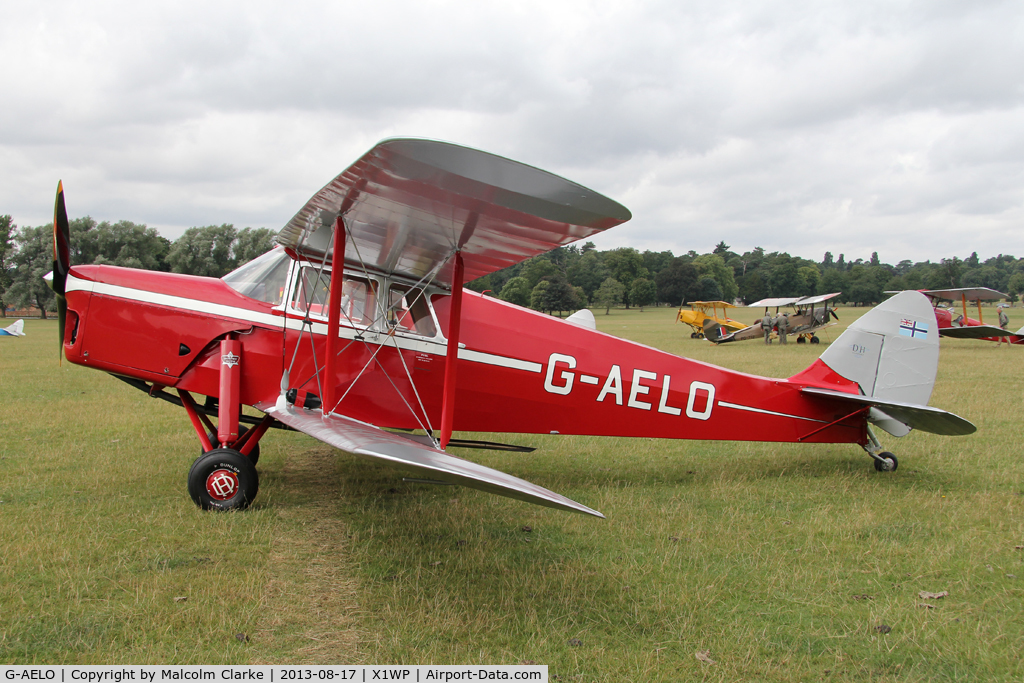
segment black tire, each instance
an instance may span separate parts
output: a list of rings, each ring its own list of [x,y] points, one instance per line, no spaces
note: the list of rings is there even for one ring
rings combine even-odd
[[[692,339],[696,339],[697,337],[697,333],[695,332],[691,332],[690,337]]]
[[[250,452],[248,456],[254,466],[258,463],[260,452],[260,445],[257,443]],[[212,445],[213,449],[219,449],[220,445],[217,432],[209,432],[207,435]],[[241,428],[239,434],[240,439],[248,432],[248,428]]]
[[[807,343],[806,337],[800,336],[796,339],[798,344],[803,344]]]
[[[810,342],[812,344],[819,344],[821,339],[816,336],[812,335]]]
[[[882,452],[878,454],[883,459],[891,461],[891,467],[887,467],[885,462],[875,459],[873,460],[876,471],[883,472],[895,472],[898,466],[898,461],[895,455],[890,452]]]
[[[704,339],[705,337],[706,336],[702,333],[697,333],[697,338],[700,339]]]
[[[193,501],[204,510],[241,510],[247,508],[256,497],[259,485],[257,472],[251,460],[237,451],[219,447],[202,455],[193,463],[188,476],[188,490]]]

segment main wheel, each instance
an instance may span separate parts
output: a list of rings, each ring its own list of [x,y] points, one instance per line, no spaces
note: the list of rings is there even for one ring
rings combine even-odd
[[[800,335],[797,339],[797,343],[800,344],[805,344],[807,341],[805,337],[801,336]]]
[[[691,332],[690,337],[692,339],[696,339],[697,337],[697,333],[695,332]]]
[[[819,344],[821,339],[816,336],[816,335],[812,335],[810,341],[811,344]]]
[[[891,472],[896,470],[898,466],[898,462],[896,456],[890,452],[882,452],[878,454],[883,460],[873,459],[875,470],[881,472]]]
[[[251,460],[237,451],[224,448],[217,448],[202,455],[193,463],[188,476],[188,490],[193,501],[204,510],[239,510],[247,508],[256,497],[258,490],[258,474]]]
[[[260,445],[257,443],[250,452],[248,457],[254,466],[258,463],[260,452]],[[217,432],[208,432],[208,437],[211,443],[213,449],[218,449],[221,445],[219,441]],[[248,428],[241,428],[239,434],[239,440],[248,432]]]
[[[697,338],[700,339],[704,339],[705,337],[706,336],[702,333],[697,333]]]

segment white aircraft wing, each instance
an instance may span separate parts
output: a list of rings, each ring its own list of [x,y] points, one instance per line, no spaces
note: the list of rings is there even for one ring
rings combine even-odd
[[[748,305],[748,307],[780,307],[792,304],[800,300],[800,297],[783,297],[779,298],[766,298]]]
[[[549,490],[513,476],[454,456],[405,436],[387,431],[366,423],[336,414],[322,417],[320,412],[297,408],[281,396],[275,404],[259,403],[255,407],[286,425],[342,450],[370,459],[387,462],[413,471],[428,479],[461,485],[549,507],[603,517],[601,513]]]
[[[814,387],[803,387],[801,393],[827,397],[862,405],[869,405],[883,412],[887,416],[899,421],[912,429],[916,429],[942,435],[966,435],[976,432],[976,427],[972,423],[954,414],[931,406],[914,404],[898,401]]]
[[[834,293],[805,297],[797,300],[795,305],[801,306],[821,303],[832,299],[843,293],[841,292]]]
[[[973,287],[969,288],[959,288],[926,290],[922,290],[922,293],[928,296],[951,301],[959,301],[965,297],[969,301],[976,301],[981,300],[983,301],[1005,299],[1008,295],[986,287]]]
[[[474,149],[431,140],[397,138],[382,141],[310,199],[278,234],[277,242],[297,254],[319,262],[329,248],[333,225],[340,214],[347,227],[345,262],[382,273],[403,275],[418,280],[442,264],[434,282],[450,288],[453,277],[452,251],[462,250],[466,282],[628,221],[632,216],[624,206],[592,190],[540,169]]]

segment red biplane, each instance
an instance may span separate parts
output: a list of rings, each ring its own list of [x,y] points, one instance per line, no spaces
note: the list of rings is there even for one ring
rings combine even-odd
[[[933,301],[935,314],[941,336],[963,339],[979,339],[991,341],[1005,340],[1013,344],[1024,344],[1024,328],[1013,333],[994,325],[984,323],[981,305],[981,301],[996,301],[1007,298],[1007,295],[987,287],[972,287],[934,290],[920,290]],[[943,301],[951,301],[955,303],[958,299],[962,303],[961,315],[956,315],[955,308],[947,308],[939,304]],[[979,318],[975,320],[967,316],[967,302],[976,302]]]
[[[204,509],[246,508],[256,495],[259,440],[271,426],[296,429],[343,450],[412,470],[421,482],[460,484],[552,507],[600,516],[595,510],[523,480],[448,454],[448,446],[515,448],[499,444],[452,440],[452,431],[604,435],[695,439],[711,433],[735,440],[858,444],[866,450],[880,471],[897,469],[896,457],[882,449],[871,426],[901,437],[913,428],[949,435],[972,433],[972,423],[928,405],[938,359],[937,333],[927,298],[915,292],[901,294],[863,316],[807,370],[789,379],[761,378],[693,361],[595,331],[592,316],[566,321],[463,290],[464,282],[622,223],[632,216],[622,205],[581,186],[541,170],[469,148],[427,140],[393,139],[381,142],[315,195],[278,234],[279,247],[220,279],[93,265],[71,266],[63,191],[58,186],[53,286],[59,297],[62,347],[68,361],[108,372],[153,396],[184,406],[203,450],[188,474],[189,495]],[[243,404],[263,412],[262,419],[242,415]]]

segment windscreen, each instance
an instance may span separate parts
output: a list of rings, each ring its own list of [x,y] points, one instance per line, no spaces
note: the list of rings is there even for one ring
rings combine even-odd
[[[282,304],[287,283],[288,271],[291,259],[282,247],[277,247],[224,276],[222,280],[242,295],[276,305]]]

